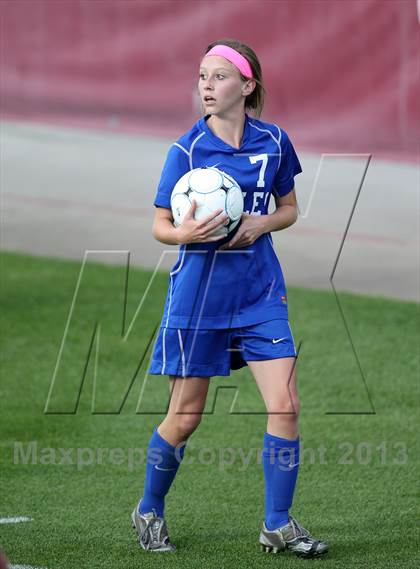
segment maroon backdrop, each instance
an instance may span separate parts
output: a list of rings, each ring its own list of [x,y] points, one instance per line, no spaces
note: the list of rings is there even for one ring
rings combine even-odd
[[[326,152],[369,152],[414,158],[418,149],[419,104],[417,100],[419,83],[418,50],[419,29],[416,0],[298,0],[258,1],[214,0],[210,1],[78,0],[2,0],[0,4],[2,30],[0,91],[2,116],[76,123],[174,135],[188,129],[199,113],[193,97],[199,60],[207,44],[217,38],[234,37],[252,45],[261,60],[268,96],[262,119],[276,122],[289,131],[294,142],[301,147]]]

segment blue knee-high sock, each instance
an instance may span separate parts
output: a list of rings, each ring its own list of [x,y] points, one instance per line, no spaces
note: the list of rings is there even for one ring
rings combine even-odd
[[[272,435],[267,432],[264,435],[264,447],[262,455],[265,484],[265,524],[270,531],[288,523],[288,511],[291,506],[298,473],[299,459],[299,437],[295,440],[289,440]]]
[[[154,509],[159,517],[164,517],[164,500],[174,479],[184,455],[185,443],[177,449],[159,435],[156,427],[149,442],[147,453],[147,458],[146,473],[143,496],[139,504],[138,508],[141,513],[151,512]]]

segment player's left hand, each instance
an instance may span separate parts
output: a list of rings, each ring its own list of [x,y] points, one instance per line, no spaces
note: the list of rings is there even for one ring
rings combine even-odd
[[[243,213],[240,227],[232,239],[218,248],[220,250],[229,249],[233,249],[251,245],[259,237],[264,233],[262,216],[254,215]]]

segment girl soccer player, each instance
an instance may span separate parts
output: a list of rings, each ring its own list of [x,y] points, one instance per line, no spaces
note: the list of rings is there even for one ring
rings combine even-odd
[[[264,90],[260,64],[253,50],[237,40],[220,40],[209,45],[200,64],[198,89],[204,114],[169,150],[154,203],[156,207],[153,234],[159,242],[180,246],[178,259],[170,273],[168,292],[159,333],[155,344],[149,374],[168,374],[171,394],[167,415],[154,431],[149,442],[144,492],[132,515],[133,527],[137,530],[141,548],[156,551],[173,551],[164,517],[164,501],[182,460],[188,439],[200,423],[211,376],[230,375],[230,370],[249,365],[266,406],[268,415],[262,458],[265,483],[265,515],[259,539],[262,550],[276,552],[290,550],[299,556],[315,557],[329,550],[326,542],[315,539],[289,514],[299,466],[299,444],[298,425],[299,403],[296,382],[296,350],[289,323],[285,283],[270,233],[291,226],[297,220],[297,205],[294,188],[294,176],[303,171],[287,133],[277,126],[248,116],[247,109],[259,118],[263,107]],[[194,219],[195,201],[180,227],[174,227],[170,201],[172,189],[180,177],[193,168],[213,166],[228,173],[239,183],[244,195],[244,211],[240,223],[228,237],[222,239],[214,234],[227,220],[220,210],[200,221]],[[268,215],[268,204],[272,193],[277,209]]]

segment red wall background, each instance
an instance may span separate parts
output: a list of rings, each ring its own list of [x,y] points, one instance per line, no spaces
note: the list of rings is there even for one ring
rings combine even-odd
[[[418,153],[419,97],[419,27],[416,0],[215,0],[209,1],[175,0],[1,0],[1,61],[0,91],[2,116],[127,129],[175,136],[188,129],[201,113],[193,102],[198,64],[205,48],[214,39],[234,37],[250,44],[257,53],[262,64],[268,97],[262,119],[275,122],[287,130],[298,146],[323,152],[369,152],[413,159]]]

